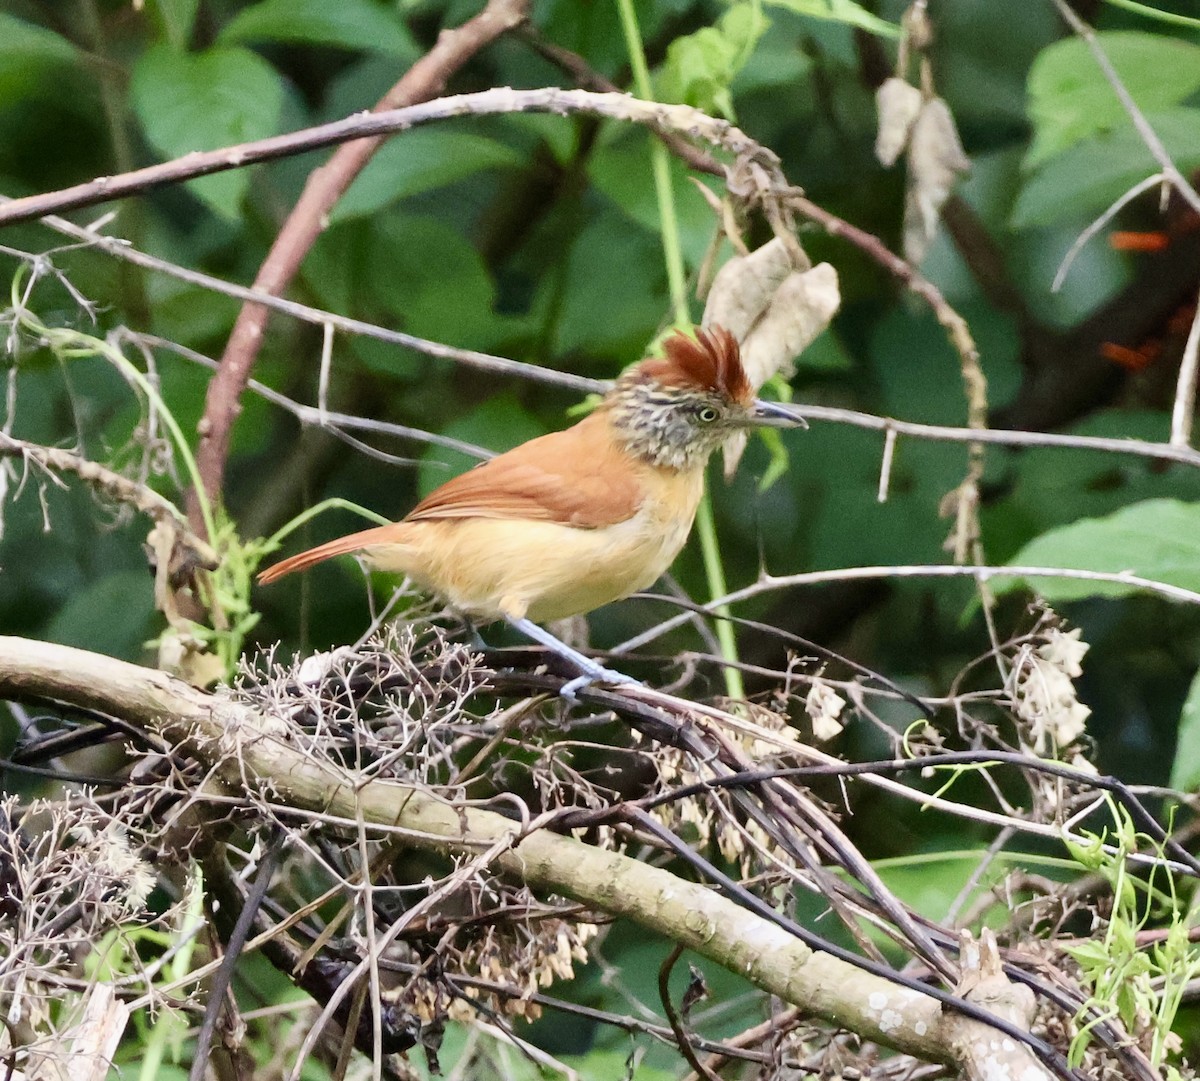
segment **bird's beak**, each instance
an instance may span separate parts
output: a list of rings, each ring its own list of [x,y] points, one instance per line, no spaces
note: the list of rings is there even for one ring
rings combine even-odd
[[[794,407],[787,404],[756,399],[750,410],[749,422],[751,426],[762,427],[789,428],[795,427],[808,428],[807,422]]]

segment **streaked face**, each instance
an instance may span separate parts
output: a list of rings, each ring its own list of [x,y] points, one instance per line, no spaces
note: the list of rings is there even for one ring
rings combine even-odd
[[[618,387],[612,397],[614,427],[624,435],[632,452],[659,467],[685,469],[702,466],[710,454],[724,443],[731,433],[754,423],[750,409],[718,393],[664,386],[652,381],[632,381]]]

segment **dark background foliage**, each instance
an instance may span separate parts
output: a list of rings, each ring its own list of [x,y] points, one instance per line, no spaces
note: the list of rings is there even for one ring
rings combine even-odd
[[[1112,92],[1090,71],[1078,135],[1063,136],[1073,102],[1067,82],[1038,96],[1035,67],[1067,33],[1049,2],[943,1],[932,6],[935,83],[953,111],[972,164],[923,269],[967,319],[980,346],[996,426],[1164,440],[1188,318],[1200,280],[1199,233],[1176,205],[1161,214],[1152,192],[1123,211],[1112,228],[1172,227],[1175,243],[1155,253],[1115,251],[1103,231],[1085,247],[1059,292],[1050,283],[1069,245],[1112,198],[1154,169],[1120,110],[1098,119]],[[289,295],[315,306],[447,343],[610,379],[668,324],[670,307],[646,132],[597,120],[518,116],[447,122],[394,138],[338,206]],[[18,197],[186,153],[307,126],[369,108],[411,62],[481,5],[462,1],[193,0],[6,0],[0,4],[0,193]],[[722,559],[732,588],[770,572],[943,562],[948,525],[937,509],[966,469],[962,445],[901,441],[886,503],[876,501],[882,442],[877,433],[820,423],[785,437],[790,468],[764,492],[767,449],[755,443],[734,482],[712,481]],[[815,202],[899,248],[904,176],[874,159],[874,87],[892,71],[895,41],[781,2],[762,6],[770,24],[726,91],[737,124],[781,156],[785,174]],[[33,477],[6,507],[0,554],[0,629],[139,659],[160,629],[137,521],[116,518],[81,489],[39,491]],[[808,253],[837,267],[844,303],[831,329],[797,360],[794,398],[931,423],[961,425],[967,417],[957,357],[932,315],[860,251],[809,226],[800,236]],[[1098,766],[1129,781],[1194,780],[1196,749],[1181,763],[1172,754],[1198,651],[1196,610],[1156,598],[1075,590],[1059,607],[1092,646],[1082,684]],[[894,579],[837,583],[761,597],[738,612],[822,643],[915,689],[938,692],[988,643],[967,582]],[[418,443],[377,442],[411,464],[379,463],[249,396],[235,430],[224,501],[243,538],[269,535],[304,507],[336,494],[395,518],[468,460]],[[486,374],[368,339],[335,337],[329,407],[455,436],[498,451],[561,424],[576,395]],[[1053,529],[1156,499],[1198,500],[1200,476],[1193,467],[1074,451],[988,449],[982,516],[987,561],[1001,564]],[[120,203],[110,230],[163,259],[249,283],[321,152],[173,187]],[[62,362],[36,349],[18,357],[12,434],[121,465],[137,460],[139,414],[121,377],[97,359]],[[125,325],[219,357],[239,306],[230,299],[80,248],[53,256],[76,290],[95,303],[99,331]],[[1170,90],[1148,88],[1144,103],[1183,169],[1200,165],[1200,114],[1187,72],[1200,56],[1200,33],[1095,2],[1076,5],[1120,55],[1129,34]],[[354,565],[337,563],[254,595],[257,641],[307,649],[355,640],[369,618],[367,592]],[[713,109],[723,85],[720,52],[681,53],[677,43],[725,17],[730,5],[704,0],[656,0],[636,6],[656,89]],[[579,54],[595,72],[627,88],[631,70],[615,4],[602,0],[538,0],[530,20],[536,36]],[[274,317],[254,377],[305,403],[315,401],[321,335],[314,327]],[[451,91],[573,84],[519,33],[488,47],[452,80]],[[970,846],[969,837],[930,835],[919,821],[879,820],[866,803],[849,829],[872,857]],[[164,352],[156,357],[163,397],[189,434],[201,415],[207,370]],[[675,161],[671,168],[685,261],[694,276],[715,230],[712,213]],[[592,644],[612,644],[666,614],[661,602],[634,599],[591,616]],[[47,279],[30,302],[46,324],[85,325],[75,298]],[[36,252],[62,243],[39,224],[5,228],[0,244]],[[743,659],[778,668],[784,652],[773,636],[739,633]],[[1028,591],[1004,594],[996,616],[1004,634],[1027,626]],[[356,525],[351,514],[330,512],[287,543],[316,542]],[[692,598],[708,599],[698,552],[688,549],[674,572]],[[923,874],[921,888],[946,898],[966,872],[956,863]],[[620,932],[605,947],[634,973],[641,943]],[[882,749],[870,734],[846,733],[844,750],[862,758]],[[556,1052],[583,1048],[586,1033],[540,1032]],[[1196,561],[1173,576],[1152,560],[1147,575],[1194,586]],[[671,653],[701,645],[686,629],[654,648]],[[872,10],[895,24],[903,5],[882,0]],[[0,252],[6,280],[19,262]]]

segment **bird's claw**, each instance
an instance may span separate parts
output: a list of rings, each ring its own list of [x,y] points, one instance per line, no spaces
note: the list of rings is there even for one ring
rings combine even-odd
[[[576,701],[578,692],[584,688],[594,683],[641,686],[640,681],[619,671],[602,667],[597,665],[588,669],[582,674],[563,685],[559,692],[560,696],[570,702]]]

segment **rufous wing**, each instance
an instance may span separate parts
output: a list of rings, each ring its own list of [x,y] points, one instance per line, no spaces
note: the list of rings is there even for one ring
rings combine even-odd
[[[569,429],[535,438],[441,485],[414,508],[404,521],[409,523],[454,518],[524,519],[559,523],[582,529],[598,529],[628,520],[638,511],[643,499],[638,466],[613,438],[606,412],[599,409]]]
[[[411,525],[447,519],[482,518],[554,522],[580,529],[598,529],[628,520],[639,510],[643,497],[638,464],[613,440],[606,412],[602,408],[568,429],[536,438],[480,465],[435,489],[401,522],[367,529],[329,542],[276,563],[258,575],[263,585],[338,555],[353,553],[373,546],[403,543]]]

